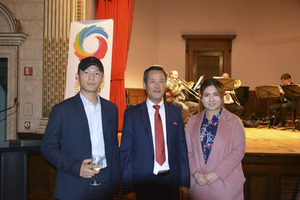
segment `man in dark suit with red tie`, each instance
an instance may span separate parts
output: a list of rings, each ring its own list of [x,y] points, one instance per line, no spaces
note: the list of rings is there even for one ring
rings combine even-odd
[[[166,74],[161,66],[153,66],[144,71],[143,85],[147,95],[147,100],[140,104],[125,111],[120,152],[120,160],[122,172],[122,179],[124,195],[126,199],[136,200],[172,200],[187,199],[188,195],[189,181],[190,177],[185,136],[181,110],[172,104],[165,101],[163,97],[166,89]]]

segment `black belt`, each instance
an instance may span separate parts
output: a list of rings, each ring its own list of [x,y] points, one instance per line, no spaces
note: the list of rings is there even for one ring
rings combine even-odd
[[[170,170],[168,170],[159,172],[158,173],[157,175],[154,175],[158,177],[163,177],[168,175],[169,173],[170,175]]]

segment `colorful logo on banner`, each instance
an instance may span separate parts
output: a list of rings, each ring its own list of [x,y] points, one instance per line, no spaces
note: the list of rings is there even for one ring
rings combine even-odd
[[[80,60],[84,59],[84,58],[92,56],[97,58],[100,60],[104,58],[107,52],[108,45],[107,43],[108,35],[104,30],[104,28],[100,27],[95,26],[97,25],[93,25],[91,26],[83,28],[76,36],[73,45],[74,49],[74,53],[79,59]],[[91,53],[86,51],[83,46],[85,40],[89,38],[89,37],[93,37],[92,34],[98,41],[99,45],[97,50]],[[75,94],[79,91],[80,87],[79,81],[75,79]],[[101,88],[103,88],[104,84],[104,82],[103,82],[100,87]],[[99,92],[102,90],[100,88]]]
[[[77,21],[71,22],[70,35],[69,39],[68,64],[67,69],[66,84],[65,99],[69,98],[77,94],[80,89],[80,84],[76,78],[76,74],[78,70],[78,65],[82,59],[92,56],[98,58],[102,63],[104,68],[105,74],[103,77],[103,81],[100,87],[99,92],[101,91],[101,97],[109,100],[110,92],[111,64],[112,60],[113,30],[114,19],[105,19],[103,20]]]
[[[91,25],[93,26],[86,27],[79,32],[76,36],[75,40],[73,44],[74,50],[74,54],[81,60],[86,57],[88,57],[92,56],[97,58],[100,60],[104,58],[107,52],[108,45],[107,43],[108,35],[104,30],[104,28],[100,27],[95,26],[97,25]],[[85,41],[85,40],[90,37],[95,37],[98,41],[99,45],[97,50],[93,52],[88,52],[84,49],[83,45]]]

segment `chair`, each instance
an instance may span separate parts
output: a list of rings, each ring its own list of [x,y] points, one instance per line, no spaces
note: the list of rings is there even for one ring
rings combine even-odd
[[[295,121],[297,118],[297,107],[299,100],[299,98],[295,98],[295,105],[296,105],[293,109],[292,111],[292,109],[287,112],[287,120],[285,121],[289,122],[289,126],[288,128],[280,129],[282,130],[293,129],[291,130],[295,131],[295,126],[294,128]]]
[[[292,125],[291,129],[290,127],[284,129],[280,129],[283,130],[292,129],[295,133],[295,127],[294,122],[295,118],[294,117],[294,113],[293,111],[296,110],[297,110],[297,106],[298,100],[297,100],[300,96],[300,85],[293,84],[287,85],[286,85],[281,88],[284,90],[285,94],[287,97],[291,97],[292,101],[292,114],[291,113],[292,119]],[[296,106],[294,110],[294,105],[297,105]],[[295,104],[293,103],[295,102]]]

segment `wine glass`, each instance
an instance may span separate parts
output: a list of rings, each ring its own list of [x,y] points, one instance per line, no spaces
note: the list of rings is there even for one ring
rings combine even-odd
[[[105,159],[105,156],[97,155],[92,155],[92,159],[93,159],[95,160],[91,162],[91,164],[92,166],[97,165],[101,166],[99,167],[93,167],[92,170],[96,171],[100,171],[101,167],[102,168],[104,157]],[[102,183],[98,183],[96,179],[97,175],[96,173],[94,176],[94,181],[90,183],[90,185],[97,186],[101,184]]]

